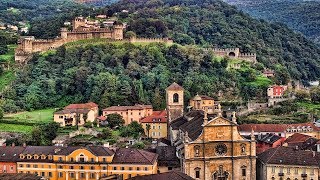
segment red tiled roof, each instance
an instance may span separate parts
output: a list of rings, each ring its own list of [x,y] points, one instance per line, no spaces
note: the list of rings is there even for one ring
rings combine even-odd
[[[136,176],[132,178],[129,178],[129,180],[193,180],[193,178],[181,172],[177,171],[172,171],[168,172],[156,174],[141,176]]]
[[[158,157],[158,155],[154,153],[143,150],[138,149],[120,148],[121,149],[116,150],[116,152],[113,159],[112,164],[145,164],[152,165],[154,164]]]
[[[98,107],[98,105],[92,102],[88,102],[90,103],[78,104],[71,104],[65,107],[64,109],[89,109],[93,108]]]
[[[314,130],[319,131],[320,129],[320,128],[316,127],[313,123],[300,123],[296,124],[243,124],[238,126],[238,129],[239,131],[250,132],[252,131],[252,129],[256,132],[284,132],[288,129],[292,129],[291,128],[295,129],[305,127],[305,128],[309,127],[313,129]]]
[[[285,142],[289,143],[293,143],[304,142],[309,139],[314,137],[308,135],[297,133],[296,133],[286,139]]]
[[[253,130],[255,132],[285,132],[287,128],[287,125],[281,124],[241,124],[243,125],[239,125],[238,128],[239,131],[251,132]]]
[[[14,162],[18,159],[20,154],[24,151],[25,147],[17,146],[11,147],[13,146],[7,146],[3,147],[4,146],[0,147],[0,162]]]
[[[200,95],[201,99],[204,100],[215,100],[213,98],[205,95]]]
[[[299,150],[292,147],[286,147],[280,146],[278,147],[269,149],[258,155],[258,159],[266,164],[271,164],[290,165],[315,166],[319,166],[319,164],[317,160],[319,160],[320,155],[317,151],[314,155],[312,151]]]
[[[166,123],[167,121],[167,114],[166,110],[162,110],[164,111],[154,111],[152,115],[146,117],[140,120],[140,123]],[[160,122],[159,120],[160,118]]]
[[[151,109],[153,108],[152,105],[143,105],[137,104],[133,106],[112,106],[105,109],[102,111],[120,111],[135,110]]]
[[[104,116],[100,116],[96,118],[99,119],[100,121],[104,121],[108,118]]]
[[[166,90],[184,90],[183,87],[182,87],[176,83],[175,82],[173,83],[168,87],[167,86]]]

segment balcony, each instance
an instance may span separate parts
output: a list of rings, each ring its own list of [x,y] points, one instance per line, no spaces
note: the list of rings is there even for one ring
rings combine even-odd
[[[305,178],[306,176],[307,178],[307,174],[303,173],[305,174],[301,174],[301,177]]]
[[[284,176],[284,174],[285,173],[281,172],[277,174],[280,176]]]

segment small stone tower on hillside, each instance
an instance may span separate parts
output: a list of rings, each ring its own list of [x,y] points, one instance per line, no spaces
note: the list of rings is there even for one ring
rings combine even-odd
[[[182,116],[183,116],[184,104],[184,90],[181,86],[174,82],[167,88],[166,89],[166,102],[168,119],[168,123],[170,123],[174,120]]]

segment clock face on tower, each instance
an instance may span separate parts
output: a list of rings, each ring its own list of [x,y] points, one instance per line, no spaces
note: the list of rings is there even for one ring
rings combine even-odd
[[[227,152],[227,146],[225,144],[221,143],[217,145],[216,144],[215,151],[216,155],[221,156],[226,154]]]

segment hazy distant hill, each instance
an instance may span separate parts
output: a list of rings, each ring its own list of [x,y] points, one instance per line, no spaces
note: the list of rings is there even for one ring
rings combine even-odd
[[[315,42],[320,43],[320,0],[258,0],[224,0],[224,1],[236,6],[246,12],[255,17],[265,19],[274,22],[279,22],[283,23],[287,25],[291,28],[302,33]]]

